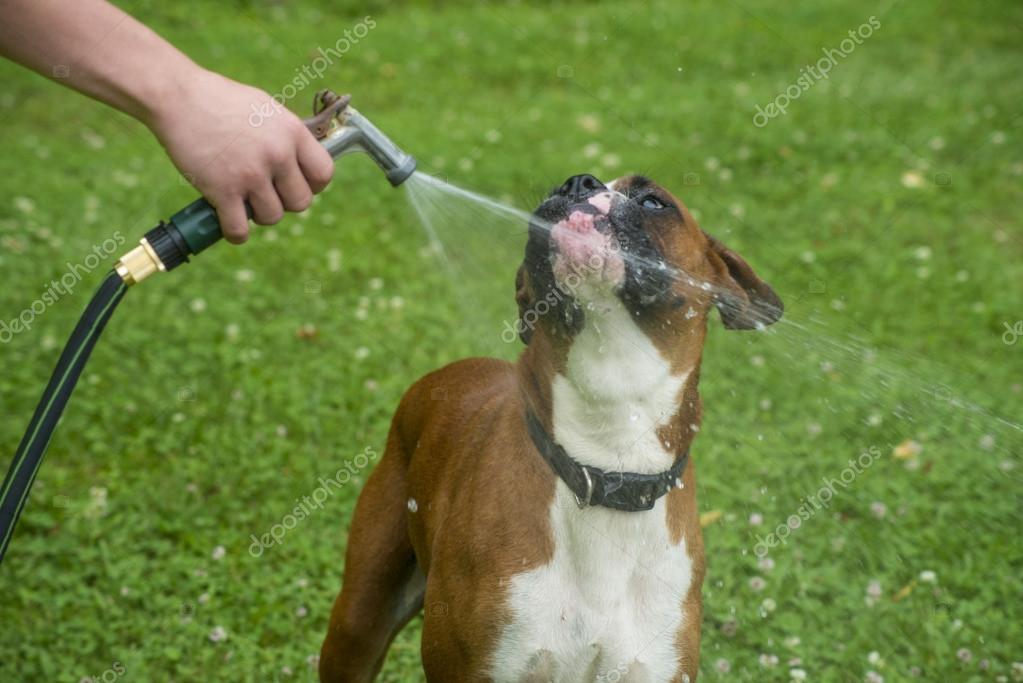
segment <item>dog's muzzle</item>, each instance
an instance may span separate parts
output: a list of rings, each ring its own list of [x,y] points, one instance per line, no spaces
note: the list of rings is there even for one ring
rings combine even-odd
[[[559,212],[563,217],[553,222],[550,235],[552,264],[555,277],[561,285],[572,284],[572,280],[602,281],[616,287],[624,281],[625,266],[621,251],[613,226],[612,211],[622,196],[613,192],[592,175],[579,175],[568,179],[549,199],[560,203]]]

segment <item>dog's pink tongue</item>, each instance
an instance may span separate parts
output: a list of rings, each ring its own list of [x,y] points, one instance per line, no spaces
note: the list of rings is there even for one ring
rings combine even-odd
[[[552,237],[556,251],[554,263],[554,273],[556,277],[564,279],[574,274],[590,279],[602,279],[617,285],[624,277],[624,263],[621,257],[613,247],[611,234],[598,231],[598,222],[608,220],[606,213],[595,214],[586,209],[572,211],[567,217],[553,226]]]
[[[596,217],[592,214],[576,210],[567,217],[553,226],[552,235],[560,254],[568,261],[574,263],[585,263],[594,255],[602,251],[606,240],[596,229],[595,221]]]

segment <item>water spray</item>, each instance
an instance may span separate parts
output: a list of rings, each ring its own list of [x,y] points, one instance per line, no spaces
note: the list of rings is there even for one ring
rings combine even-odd
[[[173,270],[220,240],[222,233],[215,210],[207,200],[200,198],[148,231],[137,246],[118,260],[83,313],[62,353],[6,475],[0,494],[0,562],[4,556],[49,442],[77,381],[102,331],[127,290],[155,273]],[[377,163],[393,187],[399,186],[415,172],[417,160],[403,151],[350,104],[350,95],[340,96],[328,90],[318,92],[314,101],[314,115],[303,122],[334,159],[353,151],[365,152]]]

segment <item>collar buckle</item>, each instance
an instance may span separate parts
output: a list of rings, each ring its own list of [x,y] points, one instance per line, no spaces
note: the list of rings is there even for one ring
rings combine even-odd
[[[583,474],[586,485],[586,495],[585,500],[581,499],[579,495],[572,493],[580,510],[590,506],[592,499],[594,488],[593,480],[588,468],[584,466],[581,470]]]

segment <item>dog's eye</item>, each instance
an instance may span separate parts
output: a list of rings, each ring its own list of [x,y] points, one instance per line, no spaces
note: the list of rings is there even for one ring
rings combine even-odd
[[[666,208],[666,205],[655,196],[653,195],[647,195],[640,200],[641,206],[646,209],[657,210]]]

